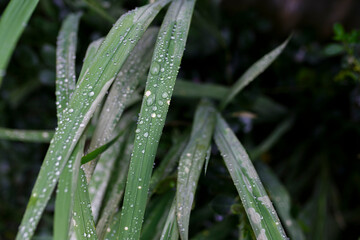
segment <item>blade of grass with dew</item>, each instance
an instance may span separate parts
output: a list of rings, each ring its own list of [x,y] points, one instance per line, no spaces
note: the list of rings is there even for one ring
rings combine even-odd
[[[256,162],[255,165],[261,179],[266,189],[270,196],[280,218],[284,224],[285,228],[291,239],[304,240],[305,238],[304,234],[301,229],[299,225],[296,221],[291,215],[291,202],[290,197],[288,192],[284,186],[279,180],[273,171],[265,164],[260,162]]]
[[[217,100],[222,100],[225,96],[229,94],[230,90],[230,89],[220,85],[214,84],[201,84],[183,80],[177,78],[174,90],[174,97],[199,98],[203,98],[203,97],[216,99]]]
[[[177,163],[180,156],[187,144],[188,140],[188,133],[187,135],[186,133],[181,136],[177,140],[172,146],[169,150],[165,157],[161,160],[160,164],[155,170],[151,178],[149,188],[150,196],[153,194],[159,185],[159,183],[169,175],[174,169]]]
[[[287,239],[286,235],[282,227],[281,223],[271,202],[262,184],[254,167],[245,150],[230,128],[220,114],[217,114],[217,121],[215,131],[215,141],[221,153],[232,178],[250,222],[257,239]]]
[[[100,115],[101,116],[97,124],[94,135],[89,147],[89,152],[104,144],[114,137],[114,130],[119,121],[127,103],[137,86],[141,77],[145,75],[149,67],[156,37],[158,30],[155,28],[149,28],[132,51],[114,81]],[[98,159],[90,162],[83,167],[89,180],[95,168]]]
[[[16,238],[18,240],[26,240],[31,238],[59,177],[56,173],[62,171],[71,153],[79,139],[97,106],[104,96],[132,49],[160,10],[164,6],[170,1],[162,0],[137,9],[122,16],[114,25],[97,52],[95,57],[83,77],[83,78],[77,86],[68,106],[63,113],[63,119],[69,120],[59,125],[55,134],[51,142],[38,176]]]
[[[167,219],[168,214],[170,209],[175,195],[174,191],[171,191],[171,190],[166,193],[153,199],[154,203],[155,206],[153,208],[145,218],[143,228],[140,239],[145,240],[156,240],[160,239],[162,231],[162,230]]]
[[[176,198],[174,198],[164,226],[163,231],[162,231],[160,240],[176,240],[179,238],[179,234],[178,227],[176,219]]]
[[[130,134],[129,129],[135,123],[134,118],[137,111],[131,111],[124,114],[121,120],[115,130],[117,132],[119,131],[124,132],[109,149],[104,152],[100,157],[90,181],[89,186],[90,199],[91,201],[94,220],[97,221],[105,193],[109,183],[112,172],[116,173],[120,172],[113,168],[117,169],[116,162],[126,145],[127,140]]]
[[[228,103],[232,101],[235,96],[245,87],[258,76],[267,68],[268,68],[273,61],[280,55],[286,46],[291,37],[291,35],[286,41],[276,48],[264,56],[252,65],[237,81],[231,89],[231,90],[227,95],[223,95],[225,96],[220,104],[220,109],[224,109],[227,105]]]
[[[105,235],[107,227],[109,226],[110,222],[117,210],[119,204],[124,194],[125,189],[126,179],[128,172],[130,162],[131,154],[133,150],[133,146],[135,135],[135,125],[129,129],[130,134],[127,138],[127,143],[126,141],[125,147],[122,153],[121,159],[119,159],[119,164],[116,169],[115,176],[111,179],[114,179],[114,184],[109,187],[109,192],[108,197],[105,198],[103,204],[104,207],[100,218],[97,224],[97,228],[96,229],[99,237],[101,238]]]
[[[286,119],[278,125],[272,133],[258,146],[252,151],[249,154],[252,159],[256,159],[262,154],[268,151],[281,137],[285,133],[289,130],[293,123],[293,117],[291,117]]]
[[[0,128],[0,139],[7,140],[17,141],[26,142],[34,142],[49,143],[54,134],[54,131],[44,130],[22,130],[18,129]]]
[[[63,111],[67,106],[76,86],[75,67],[75,62],[77,38],[78,27],[80,18],[80,14],[69,14],[63,22],[57,40],[56,63],[56,92],[57,108],[58,124],[65,120],[62,117]],[[71,154],[66,166],[60,174],[59,182],[55,202],[54,225],[54,240],[59,240],[68,239],[70,235],[69,232],[72,214],[75,191],[77,184],[79,167],[85,143],[85,137],[82,137]]]
[[[6,69],[10,59],[13,51],[33,12],[38,4],[39,0],[11,0],[7,6],[1,17],[0,22],[0,39],[1,43],[0,48],[0,85],[1,87],[2,80],[6,73]]]
[[[133,154],[130,165],[128,176],[120,225],[120,239],[139,239],[143,218],[148,196],[148,191],[153,164],[159,141],[161,136],[172,94],[173,89],[184,50],[195,0],[178,0],[172,2],[168,10],[159,32],[147,81],[146,87],[138,122]]]
[[[105,240],[118,240],[118,233],[120,224],[121,212],[117,212],[111,220],[110,226],[106,229],[106,233],[104,239]]]
[[[176,214],[180,235],[182,240],[188,240],[188,234],[190,214],[198,181],[207,155],[207,150],[209,149],[215,124],[215,110],[210,101],[202,100],[197,108],[191,134],[190,139],[183,153],[180,158],[179,162],[177,184],[176,203]]]
[[[92,214],[90,201],[89,197],[88,188],[86,177],[84,172],[81,167],[79,170],[78,180],[75,195],[73,215],[73,225],[76,236],[78,240],[84,240],[88,239],[97,240],[98,238],[96,233],[94,220]]]
[[[79,79],[78,85],[82,82],[79,82],[85,79],[83,77],[87,70],[90,66],[95,57],[98,50],[100,46],[104,40],[104,38],[101,38],[97,40],[90,43],[87,49],[85,56],[83,60],[83,63],[80,74],[78,79]]]
[[[68,161],[67,165],[64,169],[60,176],[58,186],[55,203],[54,222],[54,240],[60,240],[69,239],[70,235],[70,227],[74,205],[78,178],[81,159],[83,151],[85,144],[85,137],[83,136],[78,143]]]

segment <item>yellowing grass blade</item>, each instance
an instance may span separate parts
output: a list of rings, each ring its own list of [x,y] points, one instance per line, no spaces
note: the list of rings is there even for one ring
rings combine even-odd
[[[149,185],[154,160],[164,124],[178,71],[183,53],[193,10],[195,0],[175,0],[168,10],[159,32],[149,73],[137,127],[133,154],[131,160],[128,176],[120,225],[120,239],[139,239],[145,208],[147,202]]]
[[[40,0],[11,0],[2,15],[0,21],[0,77],[0,87],[5,74],[8,63],[18,40],[26,26],[29,19],[37,5]]]
[[[16,239],[26,240],[31,238],[44,209],[52,193],[60,174],[64,167],[81,135],[92,116],[96,108],[100,102],[133,48],[151,22],[163,6],[167,4],[168,0],[163,0],[137,9],[122,16],[114,25],[97,52],[91,64],[86,70],[80,83],[76,88],[67,107],[62,114],[63,121],[58,127],[45,158],[34,187]]]
[[[280,55],[286,46],[291,37],[289,37],[286,41],[276,48],[264,56],[252,65],[237,81],[231,89],[231,90],[228,94],[224,96],[223,100],[220,105],[220,109],[224,109],[230,101],[245,87],[265,70],[269,67],[274,60]]]
[[[181,238],[183,240],[187,240],[188,236],[189,222],[191,209],[193,202],[198,180],[202,171],[203,167],[210,145],[215,124],[215,108],[207,101],[202,101],[199,105],[196,112],[190,139],[180,158],[178,170],[176,201],[176,211],[177,221]]]
[[[245,150],[223,118],[217,113],[217,121],[215,131],[215,141],[223,157],[240,197],[250,223],[257,239],[287,239],[287,238],[276,212],[262,184],[254,167]]]

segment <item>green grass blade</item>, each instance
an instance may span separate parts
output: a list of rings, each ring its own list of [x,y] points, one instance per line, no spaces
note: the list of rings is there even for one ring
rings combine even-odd
[[[39,1],[40,0],[11,0],[7,6],[1,17],[0,22],[0,39],[1,43],[0,48],[0,85],[1,87],[2,79],[6,73],[6,69],[11,56],[14,49],[16,45],[18,40],[26,26],[28,21],[30,18]]]
[[[154,202],[155,206],[151,210],[145,219],[142,232],[141,237],[140,239],[145,240],[156,240],[160,239],[162,231],[163,228],[165,223],[175,194],[172,190],[152,200]]]
[[[109,192],[108,196],[104,199],[103,206],[103,210],[100,218],[97,224],[97,228],[96,229],[99,237],[101,238],[105,235],[107,227],[109,226],[111,220],[115,214],[118,208],[120,202],[123,196],[125,190],[126,178],[128,171],[130,160],[131,153],[133,149],[133,144],[135,136],[135,125],[129,129],[129,134],[127,137],[127,141],[123,150],[121,158],[119,159],[119,163],[114,174],[115,174],[112,179],[114,182],[109,188]]]
[[[80,18],[80,14],[71,14],[67,16],[62,25],[58,36],[57,43],[56,61],[57,65],[56,78],[56,90],[57,106],[58,124],[61,124],[63,111],[67,106],[73,92],[74,92],[76,83],[75,68],[75,62],[77,38],[78,27]],[[63,170],[60,175],[57,193],[56,195],[54,219],[54,240],[62,240],[67,239],[71,236],[69,232],[72,214],[74,199],[77,183],[80,164],[80,160],[82,156],[85,143],[85,137],[83,136],[76,146],[70,157],[66,167]]]
[[[77,184],[80,165],[80,161],[82,156],[85,143],[85,139],[83,136],[76,146],[66,166],[60,176],[59,180],[58,187],[55,204],[54,223],[54,240],[62,240],[69,239],[70,235],[70,227],[74,202],[76,191]]]
[[[117,240],[118,238],[118,234],[120,223],[121,216],[121,212],[120,211],[116,213],[112,219],[111,222],[110,226],[107,229],[106,234],[104,238],[106,240]]]
[[[174,199],[171,207],[166,221],[162,232],[160,240],[176,240],[179,238],[179,234],[178,227],[176,219],[176,199]]]
[[[245,210],[257,239],[287,239],[287,238],[274,208],[264,188],[252,163],[243,147],[223,118],[218,113],[217,118],[217,122],[215,130],[215,141],[223,157],[240,197]]]
[[[96,233],[94,220],[92,214],[90,201],[89,197],[88,188],[86,177],[84,171],[80,168],[76,190],[75,195],[74,205],[73,220],[73,224],[75,233],[78,240],[85,240],[89,239],[96,240],[98,239]]]
[[[264,56],[252,65],[237,81],[231,89],[231,90],[223,99],[220,105],[220,109],[224,109],[227,105],[228,103],[232,101],[235,96],[245,87],[265,70],[269,67],[274,60],[281,54],[290,39],[290,36],[286,41],[276,48]]]
[[[128,101],[130,100],[138,84],[141,77],[145,76],[146,72],[149,68],[157,31],[157,28],[150,28],[145,34],[133,50],[115,79],[100,115],[101,116],[97,124],[94,135],[90,144],[89,151],[93,150],[104,144],[112,138],[114,137],[114,130],[120,119]],[[97,160],[95,160],[87,164],[84,169],[88,179],[90,178],[96,166]]]
[[[83,65],[80,73],[79,78],[80,81],[84,79],[83,77],[92,62],[93,61],[100,46],[104,40],[104,38],[101,38],[97,40],[90,43],[88,47],[83,61]],[[80,83],[81,82],[77,83],[80,84]]]
[[[75,67],[75,61],[77,40],[77,36],[80,14],[69,14],[62,24],[57,40],[56,61],[56,99],[57,113],[58,119],[62,120],[62,116],[63,112],[67,107],[70,100],[71,96],[75,89],[76,84]]]
[[[291,202],[290,197],[288,192],[284,186],[279,180],[273,171],[266,165],[258,161],[255,166],[264,185],[271,198],[274,205],[280,218],[284,224],[284,226],[291,239],[304,240],[305,238],[304,234],[301,229],[299,225],[296,221],[291,215]]]
[[[190,139],[179,161],[176,200],[177,201],[176,210],[177,219],[180,235],[182,240],[188,240],[188,234],[190,214],[193,202],[198,180],[202,171],[203,167],[211,141],[215,123],[215,110],[211,104],[207,101],[202,101],[199,105],[196,112]]]
[[[154,160],[164,124],[177,75],[184,49],[195,1],[193,0],[188,1],[178,0],[173,2],[168,10],[160,30],[155,48],[151,65],[139,118],[137,132],[134,144],[134,150],[131,160],[127,182],[120,226],[120,239],[139,239],[145,208],[147,202],[149,185]]]
[[[16,129],[0,128],[0,139],[7,140],[17,141],[28,142],[38,142],[49,143],[52,138],[54,134],[54,132],[53,131],[45,130],[24,130]]]
[[[97,107],[131,51],[146,29],[162,7],[169,2],[165,0],[139,8],[124,15],[116,22],[97,52],[94,60],[86,70],[83,79],[75,90],[68,106],[63,113],[63,119],[69,119],[69,121],[64,121],[59,125],[50,145],[34,187],[16,239],[26,240],[31,238],[43,211],[49,199],[58,179],[61,172],[70,156],[70,155]]]
[[[150,195],[154,193],[154,192],[157,188],[162,180],[166,178],[174,169],[177,164],[178,160],[187,144],[188,140],[188,134],[184,134],[183,136],[180,136],[176,143],[173,144],[173,145],[165,156],[161,161],[160,165],[156,168],[151,178],[149,189]]]
[[[174,97],[198,98],[211,98],[219,100],[223,100],[224,96],[229,95],[230,89],[220,85],[214,84],[201,84],[193,82],[178,79],[177,78],[176,83],[174,90]]]

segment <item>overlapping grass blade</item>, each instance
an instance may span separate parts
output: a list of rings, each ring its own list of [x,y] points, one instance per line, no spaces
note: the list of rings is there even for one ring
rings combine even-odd
[[[168,10],[160,30],[154,52],[141,109],[137,128],[133,154],[130,165],[127,182],[120,226],[120,235],[121,239],[139,239],[147,199],[149,185],[154,159],[164,124],[178,71],[183,53],[194,6],[195,0],[186,1],[182,0],[173,1],[173,3]]]
[[[83,77],[76,89],[70,101],[68,106],[63,113],[63,119],[68,120],[62,122],[58,127],[56,132],[52,140],[34,187],[28,205],[18,232],[17,239],[26,240],[31,238],[43,211],[53,190],[62,170],[97,106],[100,102],[119,71],[124,62],[133,48],[148,26],[163,6],[167,4],[168,0],[163,0],[137,9],[124,15],[116,22],[97,52],[92,62],[85,72]]]
[[[140,78],[144,76],[149,67],[156,37],[157,32],[157,28],[149,28],[129,56],[114,81],[100,115],[101,116],[97,124],[89,149],[90,152],[107,142],[114,137],[114,130],[120,119],[127,103],[131,98],[139,82]],[[93,172],[97,162],[96,160],[85,165],[84,167],[88,180]]]
[[[127,139],[125,146],[121,153],[118,164],[115,168],[114,175],[112,178],[113,183],[108,187],[108,194],[105,198],[103,202],[103,209],[99,220],[96,228],[98,235],[101,239],[105,235],[107,227],[109,226],[111,220],[115,214],[118,209],[119,204],[123,196],[125,189],[126,178],[128,171],[130,161],[131,153],[133,150],[133,144],[135,136],[135,125],[129,128],[129,134],[126,139]]]
[[[152,200],[154,205],[153,207],[150,211],[145,218],[145,222],[144,223],[142,232],[141,237],[140,239],[145,240],[156,240],[160,239],[162,231],[162,230],[167,219],[168,214],[172,204],[175,194],[172,190]]]
[[[85,79],[83,77],[90,65],[93,61],[100,46],[104,40],[104,38],[101,38],[97,40],[90,43],[87,49],[83,62],[82,68],[79,76],[79,80],[78,84],[80,84],[80,80],[81,81]]]
[[[153,194],[156,189],[161,181],[162,180],[166,178],[174,169],[182,152],[187,144],[188,140],[188,134],[185,133],[177,139],[177,140],[169,150],[168,152],[161,161],[159,166],[156,168],[151,178],[149,189],[150,196],[152,194]]]
[[[290,197],[288,192],[284,186],[279,180],[270,168],[266,165],[260,162],[256,162],[256,168],[263,183],[273,202],[279,216],[282,221],[287,232],[291,239],[300,240],[306,239],[299,225],[296,221],[291,215],[291,202]]]
[[[176,217],[176,199],[173,200],[173,201],[164,226],[163,231],[162,231],[160,240],[176,240],[179,238],[179,234],[177,222]]]
[[[120,222],[121,214],[120,210],[119,212],[116,213],[112,219],[111,222],[110,226],[107,229],[106,234],[104,238],[106,240],[118,240],[118,234]]]
[[[203,97],[216,99],[219,100],[223,99],[230,91],[230,89],[220,85],[214,84],[201,84],[183,80],[177,78],[176,83],[174,90],[174,97],[199,98],[203,98]]]
[[[76,84],[75,67],[76,46],[77,42],[77,36],[80,14],[70,14],[65,19],[60,30],[57,41],[56,62],[57,67],[56,76],[56,91],[58,124],[65,120],[62,117],[63,110],[66,108],[75,89]],[[78,173],[80,165],[80,160],[82,156],[85,143],[85,137],[83,136],[76,146],[70,157],[66,167],[63,170],[60,175],[55,204],[54,225],[54,239],[59,240],[68,239],[70,235],[69,232],[72,215],[73,206],[78,177]]]
[[[0,139],[27,142],[38,142],[49,143],[52,138],[54,134],[54,131],[44,130],[22,130],[18,129],[0,128]]]
[[[215,124],[215,110],[210,102],[202,100],[197,109],[196,112],[190,139],[180,158],[178,170],[176,201],[176,214],[180,235],[182,240],[187,240],[188,238],[189,219],[198,180],[200,176],[211,141]]]
[[[95,223],[92,215],[90,199],[89,200],[88,186],[86,178],[84,171],[80,167],[75,195],[73,215],[73,225],[76,236],[78,240],[85,240],[87,239],[96,240],[98,239],[95,228]]]
[[[220,109],[221,109],[225,108],[228,103],[231,102],[234,97],[245,87],[265,70],[282,52],[290,39],[290,36],[286,41],[276,48],[264,56],[252,65],[237,81],[231,89],[231,90],[223,99],[220,105]]]
[[[85,137],[82,137],[76,146],[73,152],[68,161],[68,162],[60,176],[59,180],[58,187],[55,204],[54,223],[54,240],[60,240],[69,239],[70,233],[70,226],[72,217],[72,213],[74,204],[79,172],[80,165],[80,161],[82,156],[85,143]]]
[[[1,17],[0,22],[0,39],[1,43],[0,48],[0,87],[5,74],[8,63],[18,40],[26,26],[28,21],[37,5],[40,0],[11,0]]]
[[[245,150],[223,118],[217,113],[217,121],[215,131],[215,142],[220,150],[240,197],[245,210],[257,239],[287,239],[287,238],[274,208],[262,184],[254,167]]]

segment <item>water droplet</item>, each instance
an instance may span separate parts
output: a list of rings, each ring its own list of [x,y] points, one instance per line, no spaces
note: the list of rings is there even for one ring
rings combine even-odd
[[[165,91],[162,95],[163,98],[167,98],[168,96],[168,95]]]
[[[160,65],[158,63],[154,62],[153,63],[151,66],[151,69],[150,70],[151,74],[155,75],[159,74],[160,69]]]
[[[90,92],[89,94],[90,98],[92,96],[94,96],[94,92]]]

